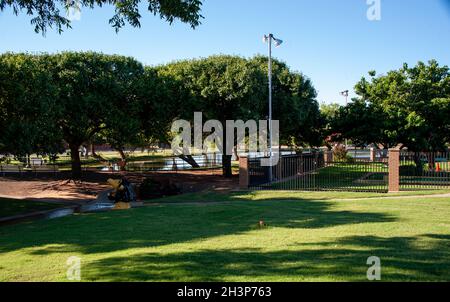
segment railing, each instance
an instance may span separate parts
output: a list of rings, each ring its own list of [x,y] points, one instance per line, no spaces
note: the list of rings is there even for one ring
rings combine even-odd
[[[222,167],[222,155],[218,154],[206,154],[202,155],[193,156],[193,159],[198,166],[193,165],[182,159],[178,157],[174,157],[145,161],[131,162],[127,163],[126,168],[127,171],[138,172],[170,171],[197,170],[201,170],[218,169]]]
[[[163,157],[144,160],[130,160],[125,166],[125,171],[136,172],[178,171],[189,170],[199,170],[220,169],[222,166],[222,155],[214,153],[209,154],[197,155],[191,156],[196,164],[191,164],[178,157]],[[40,173],[51,173],[56,174],[60,172],[71,172],[71,160],[70,156],[60,155],[56,162],[50,162],[41,158],[31,158],[28,167],[19,161],[12,164],[0,163],[0,175],[4,176],[9,175],[19,175],[33,173],[37,175]],[[120,161],[116,160],[100,160],[92,158],[81,158],[82,171],[93,171],[116,172],[121,170]]]
[[[400,154],[400,186],[401,190],[434,189],[441,189],[450,188],[450,152],[412,152],[402,151]]]
[[[368,192],[388,192],[388,165],[380,159],[372,162],[366,159],[351,159],[339,161],[326,156],[324,152],[316,152],[309,154],[301,154],[281,157],[279,162],[273,167],[264,167],[260,165],[263,158],[249,158],[248,163],[249,188],[263,190],[294,190],[317,191],[345,191]],[[271,173],[272,179],[269,178]]]

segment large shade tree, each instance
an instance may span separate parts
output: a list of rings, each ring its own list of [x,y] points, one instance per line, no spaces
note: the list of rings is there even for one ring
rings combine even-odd
[[[139,139],[141,127],[138,115],[141,111],[141,104],[138,97],[137,84],[143,75],[144,69],[140,63],[129,57],[107,55],[89,52],[83,53],[66,52],[54,55],[5,54],[0,57],[0,124],[1,128],[0,151],[18,156],[34,153],[43,154],[53,154],[61,151],[61,146],[63,142],[69,147],[72,161],[72,175],[75,180],[81,177],[81,163],[79,149],[82,144],[89,142],[97,135],[103,135],[106,142],[121,152],[127,144],[135,144]]]
[[[66,28],[71,28],[71,22],[66,15],[66,11],[68,8],[77,10],[90,9],[110,5],[114,7],[115,11],[114,15],[108,21],[117,31],[128,23],[134,27],[140,27],[141,11],[142,7],[140,5],[145,1],[137,0],[129,0],[125,1],[117,0],[0,0],[0,12],[10,7],[16,15],[22,12],[32,16],[31,23],[34,27],[35,32],[45,34],[46,30],[53,27],[60,33]],[[149,13],[159,17],[171,23],[177,20],[188,24],[193,28],[197,27],[200,23],[202,16],[200,12],[202,4],[201,0],[147,0],[145,8]]]
[[[376,76],[375,72],[370,72],[371,79],[362,78],[355,87],[358,98],[341,110],[335,124],[336,131],[341,132],[346,137],[354,140],[362,144],[380,144],[386,148],[398,146],[414,151],[440,151],[446,149],[446,145],[450,140],[450,72],[448,66],[441,66],[433,59],[427,64],[420,62],[415,67],[409,67],[406,63],[401,69],[388,72],[386,75]]]
[[[135,120],[139,108],[133,86],[143,74],[143,66],[135,60],[129,57],[106,55],[92,52],[80,53],[67,52],[45,58],[49,65],[48,69],[52,71],[54,83],[58,84],[58,103],[60,114],[56,126],[61,130],[64,139],[70,148],[72,160],[72,173],[74,178],[81,178],[81,164],[78,150],[82,144],[91,140],[93,136],[102,131],[108,133],[107,140],[120,151],[128,141],[132,142],[139,131],[139,125]]]
[[[195,111],[202,112],[205,120],[219,120],[224,126],[224,146],[234,146],[236,142],[226,142],[226,120],[256,120],[267,119],[268,112],[267,63],[267,58],[259,56],[251,59],[233,56],[213,56],[203,59],[178,62],[161,67],[160,74],[171,77],[182,86],[182,91],[189,91],[191,96],[188,102],[185,98],[178,105],[177,117],[191,120]],[[280,135],[283,142],[299,145],[316,144],[320,141],[320,114],[318,105],[315,99],[316,93],[310,81],[301,74],[291,71],[284,63],[274,60],[273,76],[274,92],[274,119],[280,120]],[[231,164],[231,155],[223,155],[223,174],[228,177],[232,175]]]
[[[61,113],[57,98],[58,88],[52,80],[52,75],[39,56],[26,54],[15,54],[7,53],[0,56],[0,153],[9,154],[19,158],[35,153],[50,155],[56,154],[62,150],[62,133],[54,127],[60,113]]]
[[[280,135],[281,143],[294,147],[319,146],[322,140],[322,130],[324,122],[319,109],[319,105],[316,99],[317,93],[310,79],[300,72],[293,71],[284,63],[277,60],[273,60],[272,71],[273,99],[273,118],[280,121]],[[268,101],[267,76],[268,72],[267,57],[261,56],[257,56],[249,62],[256,65],[260,74],[258,85],[263,94],[257,97],[262,97],[262,105],[260,108],[259,116],[263,118],[267,117],[268,109]]]

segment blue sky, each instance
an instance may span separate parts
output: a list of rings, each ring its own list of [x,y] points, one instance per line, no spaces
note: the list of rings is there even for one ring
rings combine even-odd
[[[450,65],[450,0],[381,0],[381,21],[369,21],[365,15],[369,7],[364,0],[204,0],[202,25],[193,31],[188,25],[176,23],[171,26],[158,18],[142,11],[142,28],[125,27],[117,35],[107,22],[113,14],[112,6],[82,11],[81,20],[73,22],[73,28],[60,35],[50,29],[45,37],[34,33],[29,16],[22,14],[17,17],[9,10],[0,13],[0,52],[11,51],[39,51],[54,52],[66,50],[92,50],[133,56],[145,64],[153,65],[186,58],[202,57],[214,54],[233,54],[247,56],[266,53],[266,47],[262,42],[262,34],[272,32],[286,42],[274,51],[274,56],[286,62],[292,69],[300,71],[311,78],[319,93],[318,100],[322,102],[345,102],[338,92],[347,89],[352,90],[355,83],[371,69],[381,73],[401,67],[404,61],[412,65],[421,60],[437,59],[442,65]]]

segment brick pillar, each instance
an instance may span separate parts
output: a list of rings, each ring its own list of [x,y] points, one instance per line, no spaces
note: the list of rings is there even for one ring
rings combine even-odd
[[[375,162],[376,160],[376,152],[375,148],[371,148],[370,151],[370,162]]]
[[[324,160],[325,164],[327,164],[333,162],[333,151],[325,151],[324,154]]]
[[[248,189],[249,185],[249,181],[248,164],[248,157],[241,156],[239,159],[239,185],[240,189]]]
[[[389,149],[389,192],[399,192],[400,190],[400,150],[396,149]]]

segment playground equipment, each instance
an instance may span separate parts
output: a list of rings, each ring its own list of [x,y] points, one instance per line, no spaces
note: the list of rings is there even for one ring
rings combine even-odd
[[[113,209],[127,209],[131,208],[130,202],[136,202],[136,195],[132,186],[130,182],[125,178],[118,180],[112,179],[108,179],[107,182],[114,190],[108,194],[108,200],[114,201],[115,205]]]

